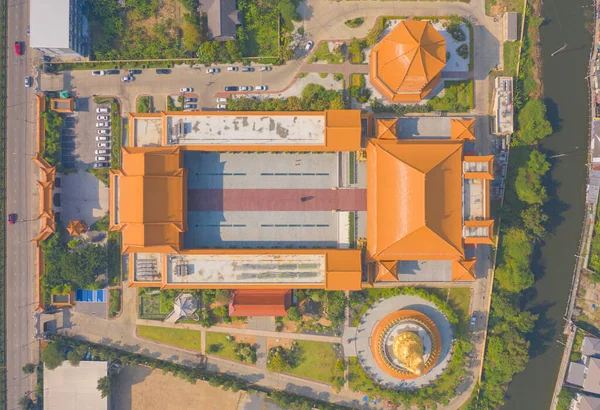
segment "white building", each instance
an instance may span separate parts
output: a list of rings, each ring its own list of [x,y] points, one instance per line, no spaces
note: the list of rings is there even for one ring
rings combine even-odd
[[[88,55],[89,45],[88,24],[83,12],[83,0],[30,0],[30,47],[37,49],[46,55],[53,57],[69,59],[83,58]]]

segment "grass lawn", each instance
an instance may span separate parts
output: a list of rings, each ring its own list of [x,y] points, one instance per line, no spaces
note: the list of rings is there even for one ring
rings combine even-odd
[[[315,51],[313,55],[310,60],[310,62],[322,61],[326,61],[330,64],[340,64],[344,62],[344,53],[342,52],[338,53],[334,53],[330,52],[328,42],[322,42]]]
[[[356,357],[349,357],[348,375],[349,377],[348,381],[350,389],[354,391],[358,390],[361,385],[359,378],[355,376],[358,375],[359,369],[360,366]]]
[[[239,361],[233,349],[235,343],[231,342],[226,339],[227,334],[222,333],[210,332],[206,332],[206,352],[218,356],[228,359]],[[212,352],[210,347],[214,345],[221,347],[217,352]]]
[[[113,317],[117,315],[116,314],[120,312],[121,308],[121,290],[119,289],[110,289],[109,294],[109,317]]]
[[[505,75],[512,76],[516,76],[516,69],[518,58],[519,46],[519,42],[506,42],[503,47],[504,47],[504,70]]]
[[[298,366],[288,371],[291,374],[327,383],[331,383],[337,375],[335,367],[337,357],[332,345],[333,344],[322,342],[302,341],[298,339],[298,347],[302,350],[302,355]]]
[[[201,351],[201,332],[193,330],[164,328],[149,326],[138,326],[137,331],[139,336],[149,339],[166,343],[188,349],[199,351]]]
[[[473,107],[473,80],[464,80],[462,81],[446,81],[444,85],[444,94],[442,97],[436,96],[426,103],[432,107],[434,111],[461,112],[469,112]]]

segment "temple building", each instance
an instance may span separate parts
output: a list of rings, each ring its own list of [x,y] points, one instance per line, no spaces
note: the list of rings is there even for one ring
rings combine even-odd
[[[132,286],[184,289],[208,288],[282,290],[276,296],[285,301],[286,289],[311,288],[350,290],[395,283],[469,281],[476,279],[475,247],[493,243],[493,221],[490,216],[489,186],[493,177],[493,157],[473,154],[474,119],[450,118],[374,118],[357,110],[315,112],[164,112],[148,114],[129,114],[129,140],[122,149],[122,167],[110,173],[110,230],[122,232],[122,252],[127,255]],[[241,292],[237,303],[229,309],[248,309],[256,301]]]
[[[370,54],[370,81],[383,95],[387,99],[392,102],[417,102],[426,97],[436,86],[441,80],[442,70],[446,64],[446,42],[443,36],[427,21],[401,21],[378,43],[374,46]]]

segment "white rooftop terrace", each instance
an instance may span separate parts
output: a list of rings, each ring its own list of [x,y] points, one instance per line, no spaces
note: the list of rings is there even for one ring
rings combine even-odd
[[[137,147],[154,146],[162,146],[162,118],[158,117],[137,117],[133,119],[134,135],[134,140],[133,145]]]
[[[325,255],[275,254],[243,254],[229,255],[207,254],[198,254],[196,255],[169,255],[167,265],[167,283],[172,284],[277,284],[285,283],[310,284],[323,284],[325,277]],[[182,265],[186,267],[175,268]]]
[[[495,89],[494,110],[495,122],[494,126],[496,134],[511,134],[514,130],[514,118],[513,95],[513,77],[497,77],[495,81],[496,91]]]
[[[230,115],[185,115],[167,116],[167,141],[171,144],[203,145],[325,145],[325,115],[248,115],[231,113]]]
[[[132,253],[133,261],[134,277],[137,282],[160,282],[162,278],[163,262],[163,255],[160,253]]]
[[[487,207],[485,189],[486,180],[482,179],[465,179],[463,184],[464,198],[464,213],[463,215],[465,220],[479,219],[479,220],[487,218]]]
[[[451,134],[451,120],[447,117],[402,117],[398,119],[398,138],[403,139],[449,139]]]

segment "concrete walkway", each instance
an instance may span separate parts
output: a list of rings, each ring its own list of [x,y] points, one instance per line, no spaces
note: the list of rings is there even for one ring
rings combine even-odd
[[[344,77],[346,88],[350,87],[350,77],[352,73],[369,74],[369,66],[366,64],[351,64],[347,57],[346,61],[341,64],[326,64],[312,63],[314,64],[304,63],[300,69],[300,72],[319,73],[330,73],[332,74],[341,73]]]
[[[267,366],[267,358],[268,354],[267,343],[267,338],[263,336],[256,336],[256,346],[257,360],[256,365],[258,369],[266,370]]]
[[[136,325],[152,326],[157,327],[183,329],[202,331],[207,331],[221,333],[225,333],[233,335],[239,335],[258,336],[283,339],[291,339],[322,342],[333,343],[341,343],[341,337],[333,336],[317,335],[297,333],[288,333],[272,331],[243,328],[239,328],[215,326],[208,328],[199,325],[187,323],[181,323],[177,324],[151,320],[137,319],[136,321]]]

